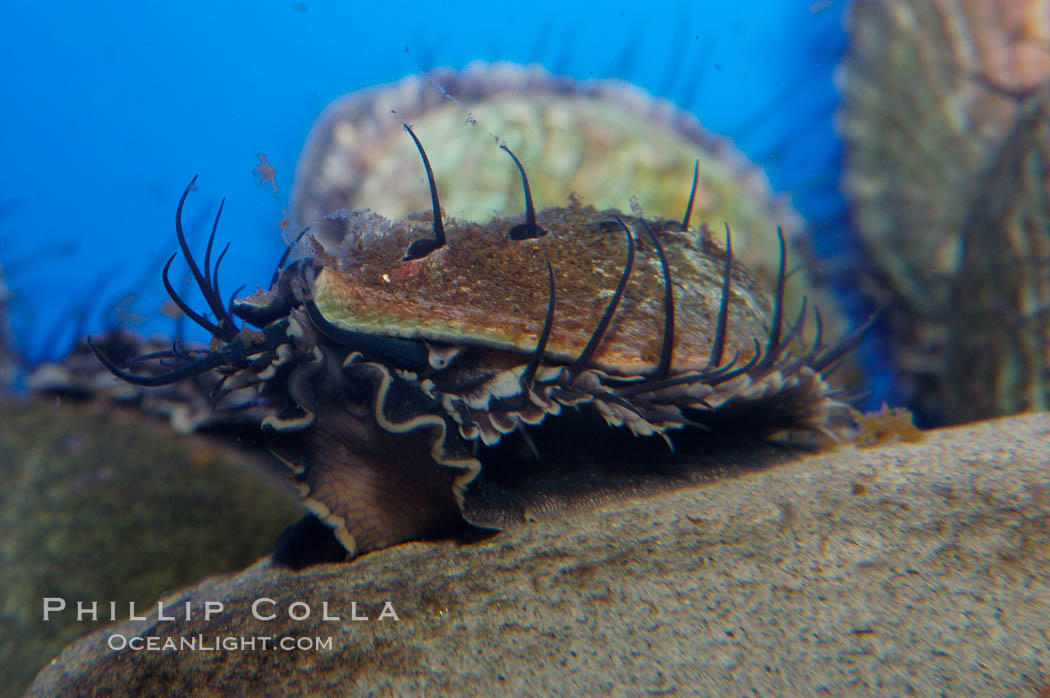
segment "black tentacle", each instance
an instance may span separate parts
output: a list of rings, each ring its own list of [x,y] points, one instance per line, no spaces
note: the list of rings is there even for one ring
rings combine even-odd
[[[529,362],[519,378],[520,392],[517,397],[510,399],[497,398],[490,403],[490,409],[497,409],[507,411],[520,411],[527,406],[531,389],[548,341],[553,325],[556,300],[556,292],[553,271],[549,260],[547,266],[549,285],[549,296],[548,307],[541,333]]]
[[[767,348],[767,353],[755,370],[756,374],[761,374],[776,367],[776,361],[801,331],[804,323],[804,317],[807,304],[807,300],[804,296],[799,313],[787,332],[779,342],[777,346],[771,349]],[[790,357],[785,360],[790,362]]]
[[[810,363],[810,367],[815,371],[822,373],[827,372],[830,365],[839,360],[858,345],[880,316],[882,310],[876,310],[864,324],[854,330],[834,345],[827,349]]]
[[[232,315],[233,313],[233,304],[240,292],[243,291],[246,286],[247,285],[243,284],[233,291],[230,295],[227,304],[227,312]]]
[[[802,303],[798,315],[781,342],[778,353],[782,352],[785,348],[790,346],[801,333],[804,325],[804,317],[808,302],[808,297],[803,296]],[[786,364],[790,359],[790,355],[781,361],[781,365]]]
[[[702,382],[706,383],[710,379],[717,375],[717,372],[687,374],[661,380],[646,380],[621,386],[614,389],[614,393],[617,397],[626,398],[640,394],[649,393],[680,385],[697,383]]]
[[[615,389],[615,394],[620,397],[627,397],[639,394],[653,392],[678,385],[702,382],[707,385],[712,387],[749,371],[756,364],[760,357],[758,341],[755,339],[755,353],[751,360],[736,368],[732,368],[740,356],[738,351],[734,356],[733,360],[722,367],[712,371],[684,375],[662,380],[648,380],[638,383],[628,384]]]
[[[732,256],[731,235],[729,225],[726,221],[726,254],[725,269],[722,292],[713,343],[707,367],[720,366],[727,334],[728,310],[732,272]]]
[[[179,295],[175,290],[168,277],[170,267],[178,253],[173,253],[164,267],[162,271],[162,281],[171,299],[180,309],[187,316],[200,326],[216,337],[225,338],[225,334],[224,330],[193,310]]]
[[[588,342],[569,370],[570,384],[579,373],[586,369],[587,365],[595,352],[617,308],[631,273],[634,259],[634,243],[631,231],[617,215],[616,221],[625,232],[628,247],[627,258],[623,273],[598,325],[593,332]]]
[[[281,271],[292,251],[310,229],[310,226],[306,226],[297,236],[292,242],[287,245],[276,267],[268,288],[272,289],[277,282]]]
[[[689,230],[689,224],[694,204],[696,192],[697,192],[699,168],[699,162],[698,158],[695,162],[692,184],[686,210],[682,222],[682,230],[685,231]]]
[[[549,282],[549,295],[548,308],[541,334],[532,357],[521,377],[521,383],[524,395],[528,395],[551,333],[554,317],[556,301],[556,294],[554,277],[552,267],[548,260],[547,267]]]
[[[813,310],[814,312],[816,326],[815,333],[815,338],[809,351],[786,366],[780,369],[784,375],[791,375],[803,366],[810,366],[812,362],[822,348],[821,346],[823,329],[821,316],[818,307],[814,306]]]
[[[657,367],[651,376],[659,381],[666,378],[669,372],[672,358],[674,337],[674,321],[675,311],[671,276],[665,253],[655,234],[643,218],[642,225],[656,249],[660,262],[664,279],[664,324],[660,357]]]
[[[225,374],[218,380],[209,393],[208,399],[213,409],[217,407],[220,402],[224,399],[228,392],[224,391],[224,387],[228,379],[234,374]]]
[[[707,382],[708,385],[713,387],[752,370],[754,365],[758,362],[761,356],[759,341],[753,338],[754,348],[754,355],[747,363],[735,369],[719,375]],[[736,353],[733,362],[726,365],[730,368],[737,359],[739,352]]]
[[[211,352],[194,350],[187,351],[183,350],[179,347],[177,342],[173,342],[172,349],[153,352],[126,359],[125,364],[130,365],[144,363],[153,360],[176,359],[183,361],[192,360]]]
[[[215,296],[221,300],[221,294],[218,282],[218,275],[219,267],[230,247],[230,243],[227,242],[215,263],[212,273],[212,280],[211,284]],[[230,312],[229,307],[229,303],[222,306],[224,310],[224,314],[228,317]],[[232,319],[230,321],[232,324]]]
[[[146,387],[155,387],[171,384],[206,372],[219,366],[236,364],[244,360],[249,354],[273,349],[288,339],[287,334],[288,320],[273,323],[262,330],[262,340],[245,338],[241,333],[237,335],[220,349],[206,353],[197,358],[189,359],[181,366],[167,373],[157,376],[141,376],[133,374],[120,368],[93,343],[90,337],[85,338],[87,345],[103,365],[117,377],[129,383]],[[183,352],[173,348],[171,355],[176,357]],[[135,363],[152,355],[146,355],[130,361]],[[156,354],[166,354],[169,352],[160,352]]]
[[[536,460],[537,461],[541,461],[541,457],[538,448],[531,436],[528,432],[523,422],[519,418],[516,422],[516,429],[531,452]]]
[[[89,348],[106,368],[117,377],[131,384],[147,387],[154,387],[168,385],[200,374],[217,367],[225,363],[225,359],[220,352],[212,352],[181,367],[167,373],[157,376],[139,376],[126,371],[120,368],[93,343],[91,338],[87,336],[86,341]]]
[[[216,215],[213,221],[212,229],[207,242],[203,268],[204,275],[206,284],[210,287],[214,287],[214,278],[209,275],[211,267],[210,263],[213,246],[218,223],[220,217],[225,203],[225,196],[221,201]],[[229,243],[226,244],[228,249]]]
[[[520,240],[538,238],[546,235],[547,231],[539,227],[536,221],[534,205],[525,170],[516,156],[506,145],[500,144],[501,149],[507,152],[513,160],[519,170],[523,183],[526,211],[526,220],[524,224],[519,224],[510,228],[508,235],[510,240]]]
[[[174,302],[196,322],[215,336],[228,342],[236,336],[238,331],[233,319],[229,314],[212,280],[199,269],[190,250],[182,225],[182,211],[189,193],[196,181],[198,175],[194,175],[181,196],[176,211],[175,219],[176,235],[187,264],[218,324],[209,321],[201,322],[202,316],[194,312],[187,312],[186,304],[174,294],[169,282],[165,284]],[[206,258],[210,256],[210,252],[224,204],[224,199],[215,217],[207,246]]]
[[[780,225],[776,229],[779,241],[779,254],[778,275],[774,301],[773,316],[765,353],[767,357],[773,355],[780,342],[786,275],[786,244]]]
[[[419,259],[444,246],[446,243],[435,179],[427,156],[419,140],[407,123],[402,125],[412,138],[422,158],[426,172],[432,200],[433,222],[433,238],[422,238],[414,241],[410,246],[403,260]]]

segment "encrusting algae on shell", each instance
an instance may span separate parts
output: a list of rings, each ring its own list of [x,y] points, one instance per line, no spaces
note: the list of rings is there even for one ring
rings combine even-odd
[[[125,381],[150,386],[170,384],[213,369],[222,375],[212,393],[217,406],[267,411],[261,423],[269,447],[296,475],[305,505],[332,530],[343,549],[319,557],[343,557],[473,526],[492,530],[517,519],[506,511],[521,503],[514,488],[551,470],[570,477],[575,464],[566,454],[591,449],[655,464],[637,451],[665,453],[676,444],[682,453],[720,443],[757,444],[779,432],[827,432],[847,407],[824,377],[860,340],[867,326],[825,345],[818,311],[814,342],[800,339],[808,309],[785,318],[786,250],[780,235],[779,273],[772,294],[734,258],[728,224],[724,238],[690,228],[690,210],[681,221],[643,218],[581,205],[535,211],[523,165],[505,148],[523,181],[525,220],[497,218],[486,224],[443,219],[435,180],[423,147],[406,124],[425,166],[432,210],[392,222],[371,213],[355,213],[337,250],[309,244],[309,253],[278,270],[270,287],[224,306],[210,260],[214,227],[201,270],[191,256],[180,225],[189,185],[175,215],[180,245],[214,318],[192,310],[164,280],[175,303],[215,337],[211,352],[154,354],[173,365],[168,374],[143,376],[126,371],[96,349],[99,360]],[[306,526],[283,543],[279,559],[297,566],[319,559],[310,549],[316,529]],[[625,435],[635,446],[623,449]]]

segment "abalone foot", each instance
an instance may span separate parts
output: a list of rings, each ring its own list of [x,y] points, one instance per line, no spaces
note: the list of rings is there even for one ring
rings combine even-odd
[[[271,434],[268,445],[276,455],[297,470],[303,504],[327,530],[320,533],[314,524],[303,522],[285,533],[288,537],[279,543],[274,559],[293,567],[342,559],[410,540],[443,537],[454,533],[463,522],[451,488],[455,470],[433,463],[427,450],[428,430],[401,435],[381,434],[372,423],[355,418],[349,410],[325,404],[307,430]],[[338,557],[330,544],[332,537],[343,549],[343,557]],[[309,541],[316,534],[319,541]]]

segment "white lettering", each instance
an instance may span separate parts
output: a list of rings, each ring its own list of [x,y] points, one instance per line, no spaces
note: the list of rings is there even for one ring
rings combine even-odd
[[[340,621],[342,617],[336,616],[331,616],[329,613],[328,601],[322,602],[323,621]]]
[[[388,618],[391,618],[397,621],[400,620],[392,604],[390,601],[386,601],[382,611],[378,618],[380,620],[384,620]]]
[[[368,616],[357,616],[357,602],[351,602],[351,621],[365,621],[369,620]]]
[[[176,617],[172,616],[164,616],[164,606],[163,602],[158,601],[157,605],[158,609],[158,621],[174,621]]]
[[[266,616],[260,614],[259,609],[260,605],[266,602],[272,607],[277,603],[272,599],[264,597],[255,600],[252,605],[252,614],[257,619],[266,621],[276,619],[276,613],[271,613],[270,615]]]
[[[97,621],[97,608],[98,602],[96,601],[90,602],[89,606],[82,601],[77,601],[77,622],[83,621],[85,616],[90,612],[90,621]]]
[[[135,616],[135,602],[131,601],[129,604],[129,620],[136,621],[144,621],[148,619],[144,616]]]
[[[45,597],[43,600],[43,621],[49,621],[51,612],[60,612],[66,608],[66,603],[64,599],[57,597]]]
[[[288,612],[289,617],[294,620],[301,621],[306,619],[310,616],[311,610],[308,604],[300,600],[289,605]],[[303,610],[300,615],[297,615],[295,609],[300,606]]]
[[[204,605],[205,607],[205,619],[206,621],[211,619],[213,615],[220,613],[224,610],[224,603],[217,601],[206,601]],[[254,605],[253,610],[254,612]]]

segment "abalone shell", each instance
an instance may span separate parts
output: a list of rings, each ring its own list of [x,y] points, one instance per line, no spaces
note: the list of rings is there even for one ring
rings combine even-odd
[[[1042,183],[1042,125],[1029,117],[1050,74],[1050,3],[1045,0],[873,0],[853,3],[848,16],[850,46],[837,80],[844,97],[838,123],[846,145],[845,185],[865,250],[867,266],[856,278],[877,305],[885,306],[897,383],[927,420],[952,423],[1047,405],[1046,379],[1037,378],[1048,357],[1037,323],[1018,321],[1005,330],[987,322],[989,310],[1017,320],[1050,303],[1045,284],[1045,265],[1005,263],[1009,256],[1038,260],[1046,245],[1046,196]],[[964,356],[1002,365],[973,371]],[[1016,144],[1028,143],[1028,154],[1022,156]],[[1028,356],[1019,360],[1018,342]]]

